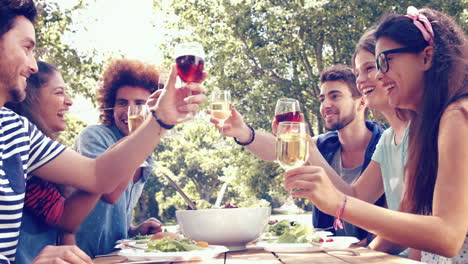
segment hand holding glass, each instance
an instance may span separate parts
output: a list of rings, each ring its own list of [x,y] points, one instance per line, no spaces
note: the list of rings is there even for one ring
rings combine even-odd
[[[147,116],[149,112],[149,107],[145,104],[141,104],[143,105],[129,105],[128,110],[128,124],[129,132],[132,133],[141,125]]]
[[[229,90],[214,90],[211,95],[210,105],[211,107],[211,114],[214,119],[218,120],[220,125],[221,125],[221,133],[222,135],[222,131],[224,124],[224,123],[231,115],[231,94]]]
[[[276,154],[277,160],[282,167],[286,170],[299,167],[303,165],[307,161],[309,152],[309,138],[308,127],[306,123],[302,122],[281,122],[278,126],[276,140]]]
[[[177,72],[179,77],[183,82],[188,83],[194,82],[201,83],[203,76],[204,64],[204,60],[205,54],[202,46],[197,42],[180,43],[175,47],[174,56],[176,63]],[[189,113],[186,117],[180,121],[188,120],[193,118],[193,114]],[[190,88],[188,91],[188,95],[192,95]]]

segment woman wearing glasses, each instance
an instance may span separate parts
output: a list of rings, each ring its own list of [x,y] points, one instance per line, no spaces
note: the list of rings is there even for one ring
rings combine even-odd
[[[465,174],[468,170],[468,62],[468,47],[467,38],[459,26],[455,24],[451,18],[434,10],[409,8],[408,15],[388,15],[379,25],[375,34],[377,42],[376,48],[378,72],[376,78],[381,81],[391,104],[409,113],[411,121],[409,134],[408,157],[405,169],[403,198],[399,206],[401,210],[409,213],[398,212],[374,206],[361,200],[348,196],[336,189],[322,168],[311,166],[302,167],[286,172],[285,189],[301,189],[292,193],[293,196],[307,198],[323,211],[337,216],[337,222],[341,218],[376,234],[384,239],[413,248],[422,250],[422,261],[429,263],[467,263],[468,242],[466,236],[468,229],[468,178]]]

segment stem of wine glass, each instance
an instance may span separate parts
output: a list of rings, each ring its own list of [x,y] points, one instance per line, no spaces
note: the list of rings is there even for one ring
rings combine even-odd
[[[224,122],[224,120],[220,121],[219,123],[221,127],[220,131],[222,138],[223,136]]]
[[[192,112],[188,112],[186,116],[178,119],[177,121],[179,122],[183,122],[191,120],[195,119],[194,118],[194,116]],[[190,89],[188,89],[187,97],[192,95],[192,90]],[[186,83],[182,81],[181,81],[182,83],[182,87],[185,87],[187,83]],[[180,89],[179,87],[178,89]]]

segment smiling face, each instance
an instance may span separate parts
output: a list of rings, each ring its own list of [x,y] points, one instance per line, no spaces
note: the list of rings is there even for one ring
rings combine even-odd
[[[128,105],[141,105],[145,104],[147,100],[151,93],[146,89],[142,87],[134,86],[121,86],[117,91],[115,102],[113,115],[115,124],[120,131],[125,135],[129,135],[128,120]]]
[[[395,53],[387,55],[389,70],[385,73],[378,71],[376,77],[381,83],[391,105],[400,108],[405,109],[418,110],[422,100],[424,84],[424,75],[427,65],[425,65],[424,52],[419,53]],[[403,46],[386,37],[378,39],[376,46],[376,54],[380,54],[381,52],[402,47]]]
[[[352,97],[352,94],[347,84],[342,81],[327,81],[321,85],[319,99],[321,104],[320,109],[321,114],[325,121],[325,125],[327,129],[332,131],[341,129],[345,127],[355,119],[359,103],[361,98],[356,99]]]
[[[377,72],[375,64],[375,55],[363,49],[357,53],[355,57],[355,67],[356,79],[357,87],[363,95],[367,105],[370,109],[379,111],[388,106],[388,99],[385,91],[382,86],[382,83],[377,81],[375,77]]]
[[[32,23],[26,18],[22,16],[16,17],[12,28],[1,37],[0,42],[0,102],[2,105],[6,102],[22,102],[25,98],[26,80],[30,74],[37,72],[37,64],[33,53],[35,45],[35,32]]]
[[[65,84],[61,74],[55,70],[51,75],[47,83],[43,85],[40,89],[39,104],[38,108],[40,113],[46,126],[54,133],[66,130],[66,123],[65,114],[68,112],[69,108],[73,103],[69,96],[66,92]]]

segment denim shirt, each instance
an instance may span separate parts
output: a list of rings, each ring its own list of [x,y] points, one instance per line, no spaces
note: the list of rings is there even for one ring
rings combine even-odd
[[[341,147],[341,143],[339,142],[338,131],[330,131],[330,132],[320,135],[317,140],[317,146],[319,150],[328,163],[331,164],[333,158],[338,149]],[[361,174],[367,167],[371,160],[374,151],[383,131],[381,127],[376,123],[372,121],[366,121],[366,127],[372,132],[372,136],[365,153],[364,162],[362,166]],[[332,226],[334,221],[334,217],[330,215],[324,213],[314,206],[313,209],[313,226],[317,228],[326,228]],[[358,228],[358,238],[361,239],[365,238],[368,234],[368,232],[362,229]],[[383,206],[385,199],[383,195],[376,203],[376,205]],[[331,232],[335,232],[334,230],[330,230]]]
[[[31,263],[44,247],[48,245],[56,245],[58,236],[58,232],[57,228],[49,225],[38,219],[38,217],[27,210],[23,210],[19,240],[15,257],[15,264],[27,264]]]
[[[87,217],[81,225],[79,230],[76,235],[77,245],[86,253],[91,257],[101,254],[106,254],[115,251],[114,247],[117,240],[128,238],[128,231],[132,222],[133,210],[141,195],[145,182],[152,173],[152,169],[155,163],[150,155],[142,165],[142,177],[136,182],[131,181],[126,189],[121,195],[115,204],[109,204],[101,200],[99,200],[92,212]],[[94,125],[86,128],[81,132],[75,144],[75,150],[87,157],[96,158],[104,152],[115,143],[124,137],[124,136],[116,126]]]

